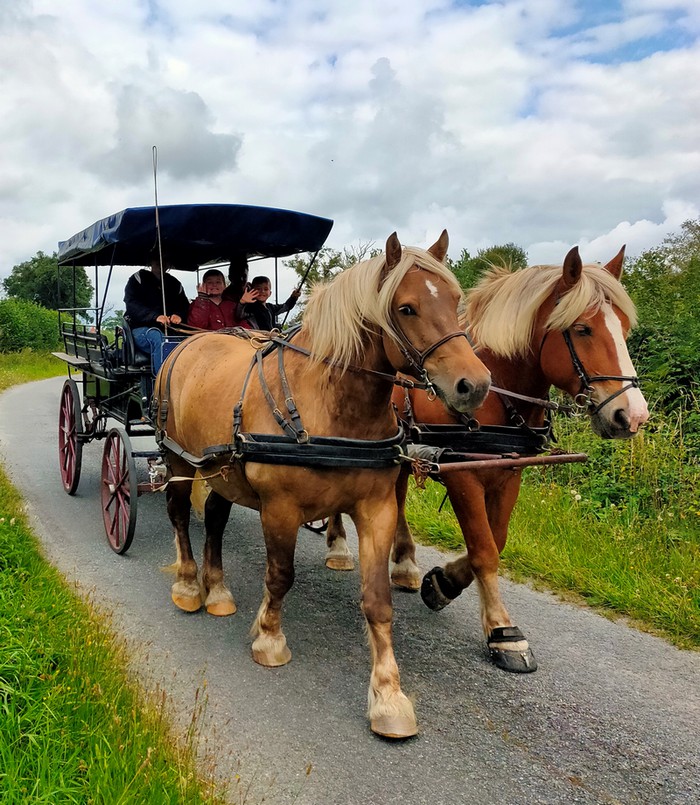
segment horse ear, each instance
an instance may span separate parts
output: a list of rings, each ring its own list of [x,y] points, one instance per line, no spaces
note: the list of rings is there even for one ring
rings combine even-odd
[[[386,266],[383,272],[383,276],[390,271],[400,262],[402,255],[402,249],[396,231],[389,236],[387,240],[385,249],[386,261]]]
[[[565,258],[563,266],[562,282],[565,290],[569,290],[570,288],[574,287],[581,277],[583,265],[578,250],[578,246],[574,246],[568,253]]]
[[[449,244],[449,238],[447,230],[444,228],[437,242],[427,250],[438,262],[444,263],[447,255]]]
[[[623,268],[626,245],[623,245],[617,255],[604,266],[619,282],[621,277]]]

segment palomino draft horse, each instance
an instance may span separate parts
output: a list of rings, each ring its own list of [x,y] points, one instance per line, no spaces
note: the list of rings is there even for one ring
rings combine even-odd
[[[514,392],[521,397],[507,397],[492,390],[474,416],[482,425],[512,425],[526,433],[543,432],[550,388],[554,386],[570,395],[587,409],[594,432],[604,438],[623,439],[633,437],[649,415],[624,341],[636,318],[633,304],[620,282],[625,248],[605,266],[583,265],[576,247],[567,254],[563,266],[535,266],[515,272],[494,266],[467,296],[466,320],[478,355],[490,370],[494,387]],[[424,602],[435,611],[445,607],[476,579],[480,596],[482,623],[492,661],[502,669],[517,672],[532,672],[538,667],[524,635],[512,622],[500,594],[498,582],[499,556],[506,543],[509,520],[520,490],[521,470],[487,468],[445,473],[442,479],[464,536],[467,554],[427,573],[422,584],[415,560],[415,548],[404,513],[409,471],[402,471],[397,484],[399,515],[392,556],[392,581],[401,588],[420,589]],[[406,392],[415,422],[448,425],[459,421],[453,412],[418,389]],[[351,564],[339,516],[329,523],[327,566],[346,570]],[[401,411],[404,406],[403,391],[394,398]]]
[[[427,381],[451,409],[470,412],[485,399],[491,375],[473,352],[456,317],[461,290],[443,262],[449,242],[445,231],[429,251],[401,247],[395,234],[388,238],[385,254],[354,266],[312,293],[299,334],[266,358],[258,358],[253,341],[222,334],[197,335],[176,349],[159,374],[156,393],[161,442],[172,474],[192,478],[195,466],[212,457],[204,470],[212,488],[205,505],[205,546],[200,589],[188,532],[191,482],[174,482],[167,487],[168,512],[176,533],[177,578],[171,590],[174,603],[185,611],[196,611],[203,603],[211,614],[233,614],[236,605],[224,581],[221,558],[222,536],[233,502],[260,511],[267,553],[264,595],[253,629],[253,660],[265,666],[282,666],[292,658],[281,625],[281,605],[294,580],[294,554],[299,526],[335,510],[350,514],[359,535],[363,611],[367,622],[372,661],[368,714],[373,732],[400,739],[417,733],[413,706],[402,691],[392,643],[392,607],[388,562],[397,520],[395,486],[398,473],[397,421],[389,403],[397,370]],[[313,444],[329,436],[342,446],[337,457],[315,457]],[[365,455],[360,461],[343,462],[349,443]],[[259,440],[270,442],[273,456],[251,452]],[[394,446],[387,462],[387,440]],[[280,436],[280,426],[291,436]]]

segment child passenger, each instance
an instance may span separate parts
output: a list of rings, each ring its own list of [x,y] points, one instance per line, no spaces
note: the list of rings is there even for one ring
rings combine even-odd
[[[267,302],[271,294],[271,280],[265,276],[255,276],[251,283],[251,292],[256,295],[255,301],[247,302],[246,298],[247,294],[241,297],[242,311],[246,320],[253,329],[270,330],[277,327],[277,315],[293,309],[302,292],[295,288],[285,302],[280,304]]]
[[[239,307],[237,303],[229,299],[222,298],[226,285],[225,277],[219,269],[210,269],[204,273],[201,283],[198,287],[198,297],[190,304],[187,321],[190,326],[213,331],[236,326],[251,329],[251,323],[239,317],[238,312]],[[241,302],[253,302],[257,296],[248,292],[241,297]]]

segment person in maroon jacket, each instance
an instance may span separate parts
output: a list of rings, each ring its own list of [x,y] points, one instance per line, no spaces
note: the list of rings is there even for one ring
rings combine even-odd
[[[238,326],[248,329],[252,326],[249,322],[239,317],[239,304],[230,299],[222,298],[226,287],[225,277],[222,272],[217,269],[210,269],[204,273],[201,283],[198,287],[198,296],[190,305],[187,320],[189,326],[212,331]],[[242,303],[255,301],[258,293],[254,291],[246,291],[241,298]]]

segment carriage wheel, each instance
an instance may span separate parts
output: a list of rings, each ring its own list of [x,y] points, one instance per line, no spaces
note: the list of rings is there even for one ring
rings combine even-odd
[[[68,378],[64,383],[60,399],[58,437],[59,465],[62,483],[67,494],[74,495],[79,484],[81,469],[83,444],[81,438],[83,434],[80,397],[77,385],[74,380]]]
[[[304,524],[306,528],[316,533],[323,533],[328,529],[329,518],[321,518],[323,519],[308,522]]]
[[[112,428],[107,435],[104,447],[102,463],[102,472],[101,501],[105,530],[110,547],[118,554],[124,554],[131,545],[135,528],[137,509],[137,482],[135,462],[132,454],[130,440],[127,434],[120,428]]]

